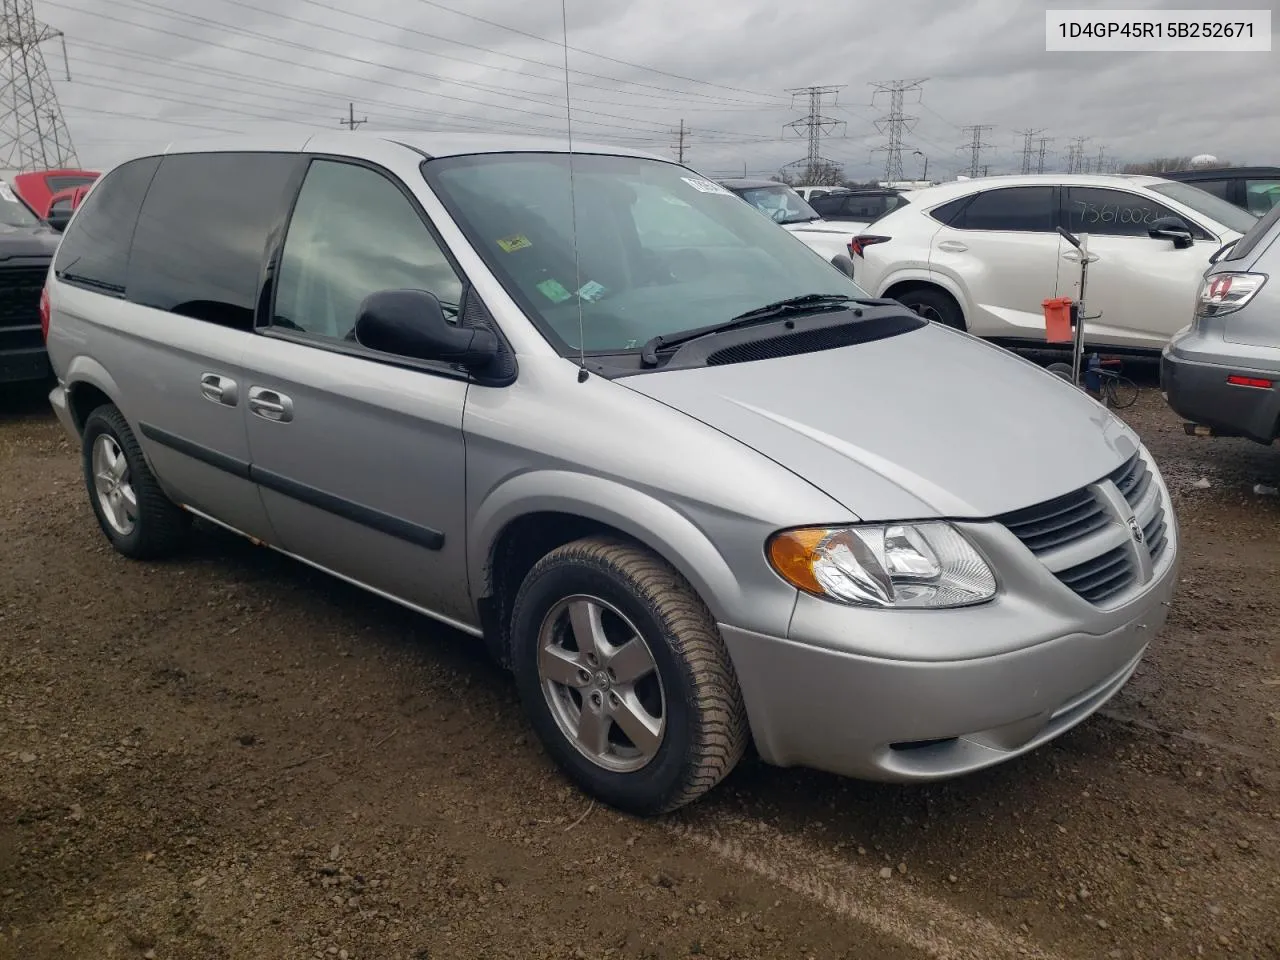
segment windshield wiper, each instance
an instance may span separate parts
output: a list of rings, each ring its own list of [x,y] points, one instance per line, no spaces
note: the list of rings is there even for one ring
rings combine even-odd
[[[679,345],[702,337],[745,327],[789,313],[817,312],[823,310],[840,308],[849,303],[863,303],[869,305],[877,305],[877,301],[867,301],[841,294],[807,294],[773,302],[738,315],[727,321],[677,333],[654,336],[641,347],[641,363],[646,366],[656,366],[658,362],[657,350]]]

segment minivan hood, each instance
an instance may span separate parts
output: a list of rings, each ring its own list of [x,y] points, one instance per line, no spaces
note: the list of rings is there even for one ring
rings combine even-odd
[[[1126,461],[1140,446],[1135,434],[1108,411],[1062,379],[1021,358],[969,336],[932,324],[897,336],[843,348],[737,364],[658,372],[626,378],[617,382],[699,420],[741,442],[807,480],[865,521],[932,518],[988,518],[1045,501],[1098,480]]]

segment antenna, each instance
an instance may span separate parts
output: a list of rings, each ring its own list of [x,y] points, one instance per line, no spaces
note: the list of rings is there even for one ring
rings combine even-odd
[[[585,382],[589,375],[585,364],[584,323],[582,298],[580,292],[582,288],[577,231],[573,138],[572,128],[567,17],[567,0],[561,0],[566,112],[566,122],[568,138],[569,190],[571,205],[571,230],[575,276],[575,297],[577,301],[579,326],[579,362],[578,383]]]

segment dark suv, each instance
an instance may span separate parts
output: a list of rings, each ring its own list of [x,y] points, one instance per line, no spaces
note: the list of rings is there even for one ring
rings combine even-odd
[[[43,286],[59,237],[22,202],[7,183],[0,182],[0,383],[44,379],[50,372],[43,339],[40,302]]]
[[[1197,169],[1159,173],[1160,177],[1194,185],[1260,217],[1265,215],[1274,207],[1280,204],[1280,167],[1232,167],[1228,168]]]

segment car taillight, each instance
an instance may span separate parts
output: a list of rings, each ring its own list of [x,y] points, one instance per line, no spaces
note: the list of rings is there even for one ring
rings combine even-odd
[[[1202,282],[1197,300],[1196,314],[1198,318],[1218,316],[1238,310],[1248,302],[1266,282],[1266,276],[1261,274],[1245,273],[1215,273],[1205,278]]]
[[[862,258],[866,247],[872,245],[889,241],[891,238],[886,236],[870,235],[857,235],[850,240],[849,247],[850,255]]]
[[[51,314],[51,308],[49,295],[47,286],[42,289],[39,302],[39,313],[42,337],[47,343]]]

